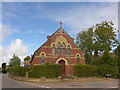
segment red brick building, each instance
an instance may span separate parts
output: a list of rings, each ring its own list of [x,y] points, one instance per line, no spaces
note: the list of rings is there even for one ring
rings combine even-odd
[[[74,39],[67,34],[63,29],[62,27],[62,23],[60,23],[60,28],[54,33],[50,36],[46,37],[49,39],[46,42],[35,51],[33,56],[32,59],[32,65],[40,64],[44,64],[48,62],[51,64],[61,64],[62,66],[62,74],[64,74],[68,75],[72,73],[71,68],[73,63],[74,64],[78,64],[76,63],[83,64],[85,63],[85,60],[82,52],[74,42]]]

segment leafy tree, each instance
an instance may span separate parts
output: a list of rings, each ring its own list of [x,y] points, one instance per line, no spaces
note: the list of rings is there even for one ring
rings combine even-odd
[[[103,23],[97,24],[96,23],[95,29],[95,33],[94,31],[95,35],[94,38],[95,36],[95,46],[97,42],[98,46],[97,47],[99,48],[93,51],[97,51],[95,54],[96,55],[98,55],[98,51],[102,51],[103,52],[104,51],[108,51],[112,50],[112,47],[114,47],[118,44],[118,40],[116,39],[115,28],[113,26],[114,24],[113,23],[109,21],[108,22],[106,21],[101,22]]]
[[[85,52],[84,58],[85,56],[85,63],[87,64],[91,64],[92,62],[92,56],[90,54],[86,53]]]
[[[6,63],[2,63],[2,73],[5,74],[7,73],[6,67]]]
[[[13,59],[10,59],[9,65],[12,66],[20,66],[21,62],[20,58],[14,54],[12,58]]]
[[[119,74],[119,79],[120,77],[120,45],[118,45],[116,49],[114,51],[115,54],[118,62],[118,66]]]
[[[24,61],[29,61],[30,60],[30,56],[26,56],[24,59]]]
[[[6,69],[6,63],[2,63],[2,68],[5,69]]]
[[[118,45],[116,49],[115,48],[114,52],[117,57],[120,56],[120,45]]]
[[[93,49],[93,47],[94,43],[93,45],[94,37],[93,39],[94,34],[93,31],[93,27],[89,27],[91,28],[88,28],[88,30],[80,32],[78,34],[76,38],[76,44],[86,53],[88,53],[92,55]]]
[[[118,40],[116,39],[115,28],[112,26],[115,25],[111,22],[107,21],[104,21],[100,23],[95,25],[95,26],[89,28],[85,31],[80,32],[77,34],[76,43],[85,53],[88,53],[92,55],[94,52],[94,57],[97,58],[99,56],[98,53],[101,52],[113,50],[111,49],[116,46],[118,44]]]

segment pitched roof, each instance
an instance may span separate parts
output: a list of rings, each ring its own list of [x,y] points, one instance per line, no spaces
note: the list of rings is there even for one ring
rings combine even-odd
[[[53,33],[50,37],[56,34],[64,34],[69,36],[71,39],[72,37],[70,37],[70,35],[67,33],[65,31],[61,26],[57,31]]]

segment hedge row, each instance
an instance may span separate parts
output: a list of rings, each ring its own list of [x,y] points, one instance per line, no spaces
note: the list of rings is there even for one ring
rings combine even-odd
[[[87,64],[81,65],[82,64],[77,64],[75,65],[74,66],[74,75],[80,77],[95,77],[100,76],[98,72],[98,67],[94,66],[86,65]]]
[[[43,77],[50,78],[55,78],[59,76],[61,76],[61,65],[55,64],[50,64],[48,65],[35,65],[32,70],[32,71],[29,72],[28,77],[33,78],[39,78]]]
[[[118,67],[116,66],[112,66],[112,67],[108,65],[97,66],[93,65],[95,66],[89,65],[84,64],[86,65],[77,64],[79,65],[75,65],[74,68],[74,75],[80,77],[107,77],[114,78],[118,78]]]
[[[23,67],[17,66],[19,67],[12,67],[8,69],[9,74],[14,75],[22,76],[26,76],[26,72],[29,72],[31,70],[27,67]]]

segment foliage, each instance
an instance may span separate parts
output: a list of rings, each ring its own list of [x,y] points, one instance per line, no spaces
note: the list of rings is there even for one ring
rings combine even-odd
[[[27,74],[25,73],[30,71],[31,70],[27,67],[22,67],[18,66],[14,66],[8,69],[9,74],[13,75],[24,76]]]
[[[44,64],[46,65],[38,65],[34,66],[32,71],[29,72],[28,76],[32,78],[39,78],[43,77],[50,78],[55,78],[61,75],[61,65],[55,64],[46,64],[48,65]]]
[[[92,62],[93,65],[100,65],[98,66],[103,65],[117,66],[118,64],[118,62],[116,58],[111,56],[108,51],[106,51],[102,54],[104,55],[99,58],[93,61]]]
[[[9,65],[12,66],[20,66],[21,61],[19,57],[14,54],[12,58],[13,59],[10,59]]]
[[[94,34],[93,31],[93,27],[90,27],[90,29],[89,27],[87,31],[83,31],[78,33],[76,39],[76,43],[86,54],[86,52],[92,54],[93,48],[94,42],[93,44],[94,39],[93,38]]]
[[[116,49],[114,51],[115,54],[118,58],[120,55],[120,45],[118,45]]]
[[[6,69],[6,63],[2,63],[2,68]]]
[[[103,55],[103,56],[98,59],[93,61],[92,64],[93,65],[99,66],[100,67],[99,70],[100,75],[104,77],[108,77],[117,78],[118,76],[118,62],[117,58],[111,56],[108,51],[105,51]]]
[[[86,52],[84,56],[85,58],[85,63],[87,64],[91,64],[92,63],[92,59],[94,58],[91,57],[93,56],[87,53]]]
[[[6,67],[6,63],[2,63],[2,73],[5,74],[7,73]]]
[[[30,60],[30,56],[26,56],[24,59],[24,61],[29,61]]]
[[[109,78],[107,77],[114,78],[118,78],[118,67],[117,66],[103,65],[99,66],[93,65],[94,66],[90,65],[82,65],[78,64],[80,65],[75,65],[74,68],[74,75],[80,77],[105,77]]]
[[[2,73],[5,74],[7,73],[7,70],[3,68],[2,69]]]
[[[95,25],[95,26],[88,28],[86,31],[80,32],[77,34],[76,43],[82,50],[86,53],[86,52],[91,54],[91,56],[93,52],[94,54],[95,55],[93,56],[98,57],[98,53],[100,52],[109,51],[118,44],[118,40],[116,39],[115,28],[112,26],[115,25],[111,22],[107,21],[104,21],[100,23]]]
[[[100,67],[88,65],[85,64],[85,65],[78,64],[74,66],[74,75],[80,77],[96,77],[100,76],[99,71],[98,67],[99,68]]]
[[[116,66],[105,65],[101,65],[99,69],[99,72],[101,76],[105,77],[114,78],[118,78],[118,67]]]

